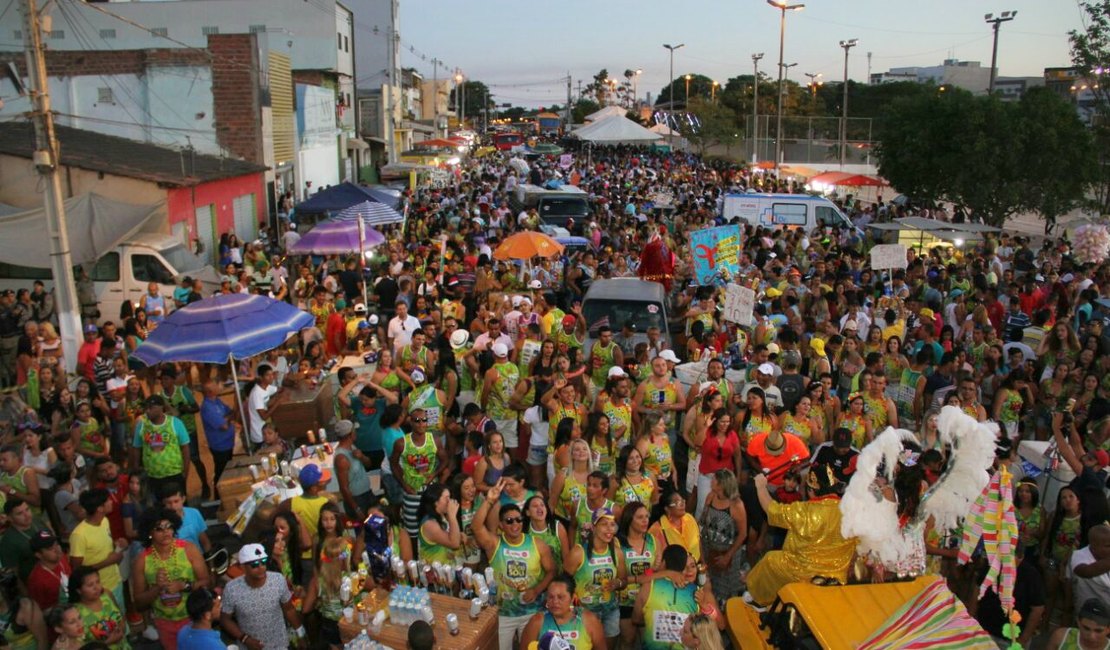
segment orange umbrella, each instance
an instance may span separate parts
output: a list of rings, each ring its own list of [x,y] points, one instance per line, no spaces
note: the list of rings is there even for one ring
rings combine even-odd
[[[548,258],[559,254],[565,249],[562,245],[549,236],[540,232],[528,231],[523,231],[510,236],[501,243],[493,253],[494,258],[500,260],[516,259],[523,260],[539,257]]]

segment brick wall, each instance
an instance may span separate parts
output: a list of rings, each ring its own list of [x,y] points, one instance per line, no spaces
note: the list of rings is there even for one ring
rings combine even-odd
[[[209,54],[199,50],[177,49],[149,49],[147,50],[130,50],[72,51],[50,50],[46,52],[47,69],[50,76],[61,77],[96,75],[141,74],[150,66],[207,66],[211,58]],[[25,54],[21,52],[0,52],[0,64],[5,66],[10,62],[15,63],[21,75],[27,76]]]
[[[261,120],[258,49],[255,34],[217,34],[208,36],[208,49],[212,56],[212,87],[216,133],[218,143],[233,155],[248,161],[265,164],[263,148],[263,132]]]

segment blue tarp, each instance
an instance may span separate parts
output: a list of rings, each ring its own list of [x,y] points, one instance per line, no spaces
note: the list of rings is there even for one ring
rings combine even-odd
[[[370,200],[385,204],[391,208],[397,208],[397,199],[389,193],[360,186],[350,182],[344,183],[319,191],[309,199],[297,205],[294,211],[298,214],[319,214],[339,211],[344,209]]]

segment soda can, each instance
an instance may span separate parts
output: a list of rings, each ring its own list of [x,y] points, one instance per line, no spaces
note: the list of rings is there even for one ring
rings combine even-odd
[[[252,465],[248,468],[251,474],[254,481],[258,481],[260,477],[259,471],[259,467],[255,465]]]
[[[469,613],[471,619],[476,620],[480,616],[483,604],[482,598],[476,597],[471,600],[471,603]]]
[[[449,613],[445,618],[448,629],[451,635],[459,635],[460,629],[457,615],[453,613]]]
[[[271,474],[271,466],[269,457],[265,456],[261,460],[261,469],[263,474],[267,476]]]

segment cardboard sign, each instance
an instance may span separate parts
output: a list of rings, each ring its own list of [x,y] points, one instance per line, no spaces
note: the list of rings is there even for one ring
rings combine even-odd
[[[753,290],[733,283],[727,285],[723,311],[724,319],[744,327],[751,326],[753,319],[756,294]]]
[[[693,231],[690,245],[696,279],[699,285],[711,285],[719,274],[732,280],[739,271],[739,258],[741,247],[741,232],[739,224]]]
[[[907,250],[905,245],[901,244],[884,244],[874,246],[871,250],[871,263],[870,265],[872,269],[906,269],[908,265],[907,260]]]

